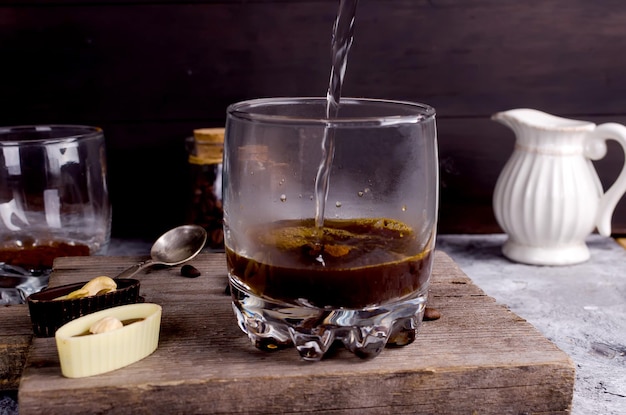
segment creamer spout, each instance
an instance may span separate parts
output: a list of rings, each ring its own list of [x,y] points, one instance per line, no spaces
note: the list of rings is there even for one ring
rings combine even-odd
[[[549,114],[538,110],[527,108],[518,108],[496,113],[492,115],[491,119],[510,127],[514,125],[520,125],[532,128],[553,131],[592,131],[596,125],[590,122],[570,119]]]

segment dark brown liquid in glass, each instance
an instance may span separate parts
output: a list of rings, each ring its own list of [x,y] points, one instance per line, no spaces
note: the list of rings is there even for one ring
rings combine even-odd
[[[430,270],[430,251],[423,251],[412,229],[401,222],[382,218],[339,220],[325,219],[322,234],[316,226],[314,219],[281,221],[250,230],[251,243],[259,253],[252,258],[240,255],[227,248],[226,253],[230,271],[256,295],[289,303],[308,304],[319,307],[360,309],[369,306],[378,305],[409,296],[422,288],[427,281]]]
[[[10,246],[0,246],[0,262],[23,267],[27,269],[39,269],[52,268],[54,259],[58,257],[75,256],[86,256],[90,254],[90,250],[88,246],[83,244],[71,244],[61,241],[49,240],[51,241],[43,241],[30,244],[26,243],[22,246],[16,246],[13,244]]]

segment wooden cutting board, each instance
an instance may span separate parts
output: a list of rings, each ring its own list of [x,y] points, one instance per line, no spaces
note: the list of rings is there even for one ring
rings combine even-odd
[[[10,305],[0,306],[0,390],[14,390],[18,388],[21,375],[33,334],[27,307],[24,303],[19,305]]]
[[[198,279],[180,277],[180,267],[155,270],[139,276],[145,301],[161,304],[163,309],[160,343],[155,353],[137,363],[110,373],[82,379],[62,378],[54,338],[34,338],[22,376],[18,395],[20,414],[114,413],[119,414],[157,413],[346,413],[369,414],[439,413],[472,414],[569,413],[576,370],[570,358],[525,321],[494,301],[472,283],[445,253],[436,254],[429,305],[439,310],[443,316],[438,320],[425,322],[416,341],[404,348],[388,348],[375,359],[363,361],[342,349],[319,363],[302,362],[294,348],[268,353],[254,348],[237,326],[225,288],[227,281],[224,254],[202,254],[190,262],[203,273]],[[113,275],[143,257],[79,257],[57,260],[50,285],[82,281],[100,275]]]

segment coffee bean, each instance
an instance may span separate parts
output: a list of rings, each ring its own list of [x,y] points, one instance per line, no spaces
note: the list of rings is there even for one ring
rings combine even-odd
[[[187,264],[181,267],[181,275],[188,278],[195,278],[200,277],[201,273],[198,269],[191,265]]]
[[[439,319],[441,317],[441,313],[436,309],[428,307],[426,307],[425,310],[423,320],[426,321],[430,321]]]

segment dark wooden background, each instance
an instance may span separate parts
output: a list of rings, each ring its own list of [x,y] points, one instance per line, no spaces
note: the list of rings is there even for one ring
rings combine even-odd
[[[226,105],[243,99],[272,96],[319,96],[326,93],[330,61],[330,33],[339,0],[191,1],[14,1],[0,0],[0,124],[69,123],[99,125],[105,129],[109,162],[110,192],[114,208],[113,236],[151,238],[184,221],[185,204],[188,199],[184,140],[194,128],[224,126]],[[519,107],[532,107],[563,116],[599,122],[614,121],[626,123],[626,8],[623,0],[361,0],[357,14],[355,40],[350,58],[343,95],[420,101],[433,105],[438,113],[441,173],[440,231],[446,233],[500,232],[492,214],[491,199],[495,182],[514,145],[513,132],[489,119],[493,112]],[[605,187],[615,179],[625,158],[617,145],[611,145],[608,157],[596,164]],[[626,201],[620,202],[613,220],[614,233],[626,233]]]

